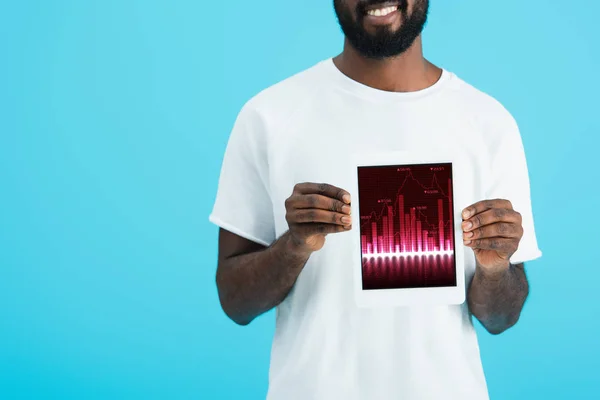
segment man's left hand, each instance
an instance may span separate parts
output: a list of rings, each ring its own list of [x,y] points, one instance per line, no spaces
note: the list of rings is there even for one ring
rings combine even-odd
[[[521,215],[514,210],[510,201],[501,199],[480,201],[464,209],[462,214],[463,218],[462,228],[463,232],[463,241],[466,246],[473,249],[476,257],[477,265],[487,272],[502,272],[510,267],[510,257],[517,251],[519,243],[523,235],[522,220]]]

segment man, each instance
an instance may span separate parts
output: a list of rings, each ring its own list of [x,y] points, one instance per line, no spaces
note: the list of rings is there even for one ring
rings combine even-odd
[[[539,257],[531,208],[528,172],[519,130],[513,118],[498,102],[423,58],[421,34],[428,13],[428,0],[409,0],[390,2],[361,0],[334,0],[334,6],[346,39],[343,52],[261,92],[244,105],[234,125],[224,159],[216,201],[210,220],[220,227],[217,284],[222,308],[233,321],[244,326],[263,313],[276,307],[276,329],[272,350],[268,400],[363,399],[488,399],[488,395],[471,315],[475,316],[491,334],[500,334],[517,322],[529,289],[523,263]],[[358,309],[353,300],[351,266],[354,255],[351,234],[353,211],[346,160],[352,153],[396,150],[417,151],[427,148],[448,151],[467,165],[465,176],[461,176],[462,194],[468,201],[463,213],[467,302],[459,306]]]

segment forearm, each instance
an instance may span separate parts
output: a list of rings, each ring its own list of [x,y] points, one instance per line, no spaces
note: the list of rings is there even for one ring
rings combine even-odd
[[[501,272],[487,272],[482,268],[477,268],[468,291],[468,304],[471,312],[484,326],[490,333],[495,334],[501,333],[515,324],[518,320],[529,291],[528,283],[523,264],[510,266]]]
[[[248,324],[256,317],[280,304],[285,298],[295,283],[298,276],[310,256],[310,252],[299,250],[287,232],[268,248],[255,252],[232,257],[222,261],[217,272],[217,286],[222,307],[226,314],[235,322],[242,325]]]

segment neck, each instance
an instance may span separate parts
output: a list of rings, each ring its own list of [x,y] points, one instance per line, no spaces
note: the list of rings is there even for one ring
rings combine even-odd
[[[419,36],[408,50],[396,57],[379,60],[375,60],[364,57],[353,48],[346,39],[343,51],[340,55],[336,56],[333,60],[338,69],[350,78],[363,84],[381,90],[395,92],[409,92],[422,90],[434,84],[441,76],[441,69],[427,61],[423,56],[421,35]]]

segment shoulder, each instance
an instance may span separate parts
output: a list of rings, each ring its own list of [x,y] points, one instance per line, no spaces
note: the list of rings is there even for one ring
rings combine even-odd
[[[322,72],[323,64],[320,62],[312,66],[270,86],[259,92],[248,100],[243,106],[241,112],[251,118],[259,119],[268,126],[274,125],[286,120],[297,110],[314,99],[322,86],[323,76]]]
[[[455,111],[465,118],[470,119],[483,140],[489,146],[493,148],[506,140],[520,139],[519,127],[514,117],[508,109],[497,99],[493,96],[475,87],[453,74],[450,89],[447,93],[451,98],[451,103],[454,105]]]
[[[481,124],[486,125],[490,124],[497,125],[510,125],[516,122],[514,117],[502,103],[490,94],[478,89],[454,74],[450,92],[457,104],[466,112],[470,114]]]

